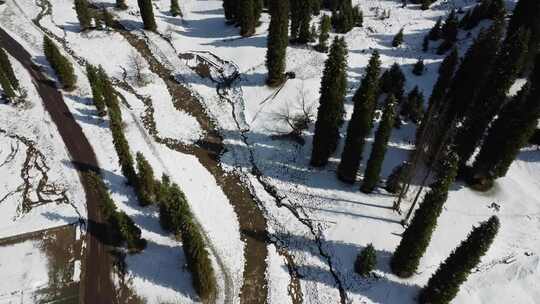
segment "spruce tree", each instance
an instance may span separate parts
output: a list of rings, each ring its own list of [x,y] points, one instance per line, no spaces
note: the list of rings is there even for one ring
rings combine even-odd
[[[397,47],[401,45],[403,42],[404,37],[403,28],[401,28],[399,32],[395,35],[392,41],[392,45],[393,47]]]
[[[346,33],[350,31],[354,27],[356,22],[351,0],[340,0],[338,2],[339,8],[336,10],[332,10],[332,23],[336,32],[339,33]]]
[[[8,102],[12,102],[14,100],[12,100],[16,95],[14,90],[12,86],[4,72],[0,70],[0,88],[2,89],[4,97],[6,98]]]
[[[373,126],[373,116],[377,101],[379,86],[379,79],[381,61],[378,51],[374,51],[367,66],[365,75],[361,82],[360,86],[353,96],[354,109],[348,126],[344,149],[341,156],[341,161],[338,167],[337,172],[338,178],[343,181],[349,183],[354,183],[361,160],[365,139],[369,134]]]
[[[468,111],[462,126],[458,131],[455,142],[457,152],[461,162],[460,166],[464,166],[468,160],[472,155],[482,139],[485,132],[491,122],[505,102],[508,91],[519,75],[526,53],[529,33],[522,30],[509,37],[505,40],[498,55],[483,87],[470,103]]]
[[[492,124],[487,136],[473,165],[474,177],[478,179],[492,179],[505,176],[511,164],[515,159],[521,148],[526,145],[528,140],[535,133],[540,115],[540,55],[537,57],[535,67],[532,72],[527,83],[513,99],[504,106],[497,118]]]
[[[224,12],[225,18],[228,22],[235,22],[237,18],[237,9],[238,7],[237,0],[224,0],[223,3]]]
[[[375,140],[373,144],[369,160],[368,160],[364,174],[363,182],[360,189],[365,193],[371,193],[375,188],[380,179],[380,173],[386,152],[388,143],[392,130],[395,119],[395,114],[397,103],[397,101],[393,95],[389,95],[387,99],[384,111],[378,128],[375,135]]]
[[[15,75],[15,74],[10,61],[7,54],[4,50],[4,49],[0,47],[0,71],[4,73],[5,77],[8,79],[11,86],[14,90],[19,90],[19,82]]]
[[[311,39],[310,27],[311,15],[312,9],[310,0],[290,0],[291,20],[291,31],[290,29],[291,36],[291,40],[296,43],[305,44]]]
[[[399,103],[402,99],[404,94],[405,76],[402,71],[398,63],[394,63],[389,70],[385,71],[381,77],[380,82],[380,86],[381,92],[389,94],[393,94],[396,99],[397,99]]]
[[[331,47],[329,55],[324,68],[321,82],[319,106],[313,141],[313,146],[311,160],[311,165],[318,167],[326,165],[328,159],[337,147],[339,139],[339,127],[341,123],[343,114],[343,106],[346,90],[347,46],[343,38],[336,37]]]
[[[441,35],[442,19],[443,18],[439,18],[428,34],[429,40],[433,40],[434,41],[440,39]]]
[[[106,115],[106,106],[104,98],[104,91],[103,84],[101,80],[101,76],[99,70],[94,66],[90,64],[87,64],[86,69],[87,73],[87,77],[91,86],[92,93],[93,97],[93,100],[98,112],[98,115],[102,117]]]
[[[437,50],[437,54],[441,55],[445,53],[452,48],[454,44],[457,40],[458,31],[459,27],[459,23],[455,9],[454,11],[453,9],[445,21],[444,25],[441,27],[440,36],[444,41],[440,45]]]
[[[385,184],[385,190],[389,192],[389,193],[396,194],[400,192],[406,168],[406,163],[404,163],[397,166],[393,169],[391,173],[388,177]]]
[[[472,271],[479,263],[481,258],[489,249],[498,232],[500,225],[499,219],[494,215],[487,221],[482,223],[477,227],[474,228],[468,236],[450,255],[440,266],[430,279],[419,295],[418,302],[424,304],[445,304],[450,303],[457,294],[461,285],[465,282]]]
[[[76,82],[76,78],[73,67],[71,63],[67,58],[62,55],[57,47],[51,39],[44,35],[44,40],[43,47],[45,55],[55,72],[58,78],[64,87],[64,89],[69,91],[74,89]]]
[[[175,17],[178,16],[182,16],[182,13],[178,3],[178,0],[171,0],[170,3],[170,11],[171,15]]]
[[[415,64],[412,72],[413,74],[418,76],[422,75],[425,69],[425,67],[423,59],[418,59],[418,60]]]
[[[408,95],[402,106],[400,111],[400,115],[404,117],[406,120],[410,120],[414,123],[418,123],[422,118],[424,111],[423,112],[424,97],[422,93],[416,85]]]
[[[371,272],[375,268],[377,263],[377,259],[376,252],[372,244],[368,244],[357,257],[354,266],[355,271],[359,274],[363,276],[368,276]]]
[[[256,19],[255,15],[256,9],[254,0],[239,0],[239,10],[238,23],[240,26],[240,36],[247,37],[252,36],[255,32],[256,23]]]
[[[331,29],[331,21],[329,16],[327,15],[323,15],[321,19],[320,24],[318,44],[316,47],[317,50],[321,52],[327,52],[328,48],[328,45],[329,33]]]
[[[431,190],[424,196],[423,201],[417,209],[411,222],[404,232],[400,243],[393,254],[391,261],[391,266],[392,272],[400,277],[411,277],[417,269],[419,262],[430,242],[432,234],[437,224],[437,220],[442,211],[444,203],[446,202],[450,185],[454,182],[457,172],[458,157],[453,153],[448,153],[446,157],[442,160],[440,173],[435,183],[431,185]]]
[[[157,191],[156,187],[156,183],[154,177],[153,169],[146,159],[142,153],[137,152],[136,156],[137,168],[137,193],[140,205],[145,206],[149,205],[155,202],[157,197],[156,193]]]
[[[510,36],[517,33],[520,28],[530,31],[530,35],[524,67],[524,71],[530,70],[534,63],[536,54],[540,48],[540,1],[532,0],[519,0],[516,5],[509,23],[507,31],[509,37]]]
[[[285,80],[286,51],[288,43],[288,21],[289,17],[288,0],[277,0],[269,2],[269,8],[271,17],[267,45],[266,64],[268,71],[267,85],[271,86],[277,86],[284,82]]]
[[[86,0],[75,0],[75,8],[78,20],[79,20],[80,27],[82,31],[84,31],[90,28],[91,24],[91,17],[89,9]]]
[[[143,21],[145,31],[146,30],[153,31],[157,31],[157,24],[156,26],[153,10],[152,4],[152,0],[137,0],[141,16]]]

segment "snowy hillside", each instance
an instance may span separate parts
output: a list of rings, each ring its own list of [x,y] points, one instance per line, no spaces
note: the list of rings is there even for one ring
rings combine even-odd
[[[88,1],[96,8],[109,8],[120,28],[81,32],[72,0],[8,0],[0,8],[0,27],[25,48],[51,79],[56,79],[42,52],[42,38],[49,35],[73,64],[78,87],[72,92],[62,91],[64,101],[93,148],[104,179],[118,208],[131,217],[149,244],[141,253],[126,254],[126,277],[114,276],[115,286],[120,290],[124,285],[147,303],[201,303],[191,282],[182,241],[160,227],[159,206],[140,207],[133,187],[126,184],[114,146],[108,118],[97,115],[84,65],[101,65],[119,92],[125,134],[133,155],[143,152],[159,178],[164,173],[182,189],[205,236],[219,290],[215,303],[416,303],[415,298],[439,265],[477,224],[497,214],[502,226],[491,248],[467,280],[452,303],[537,303],[540,298],[540,151],[534,145],[523,149],[507,174],[488,193],[475,192],[460,182],[454,183],[429,246],[416,275],[406,280],[396,277],[388,264],[405,228],[401,224],[419,186],[416,182],[402,205],[403,215],[391,209],[396,197],[380,188],[370,195],[359,192],[359,184],[347,185],[335,177],[353,105],[351,99],[359,84],[373,50],[379,51],[384,70],[398,62],[406,77],[406,93],[417,85],[426,97],[430,96],[443,55],[437,55],[435,46],[423,53],[421,41],[440,16],[444,18],[452,9],[473,7],[475,0],[438,0],[427,10],[420,10],[418,5],[403,7],[400,0],[353,0],[364,12],[364,24],[343,35],[348,47],[346,121],[341,130],[340,145],[327,166],[321,169],[309,166],[315,124],[304,133],[305,145],[277,136],[291,130],[275,116],[284,111],[302,112],[301,99],[316,117],[321,79],[327,54],[316,51],[312,46],[290,45],[287,49],[286,70],[296,74],[278,89],[266,87],[266,44],[270,17],[265,11],[253,37],[241,38],[236,27],[225,24],[221,0],[179,0],[183,17],[171,17],[168,0],[152,1],[158,33],[143,31],[136,0],[127,0],[128,10],[113,10],[111,0]],[[83,189],[56,128],[49,117],[27,71],[11,56],[16,75],[28,93],[27,103],[16,107],[0,103],[0,239],[89,219]],[[48,167],[48,181],[63,190],[63,202],[40,205],[22,213],[17,189],[28,146],[19,136],[31,141]],[[32,299],[5,296],[47,284],[47,257],[38,251],[30,261],[35,267],[13,265],[13,255],[31,251],[30,240],[4,250],[0,245],[0,256],[9,255],[8,264],[0,260],[0,278],[21,282],[0,287],[0,303],[32,303]],[[395,167],[405,161],[414,144],[416,125],[409,122],[393,132],[380,176],[384,181]],[[364,279],[353,270],[356,255],[371,242],[376,250],[378,260],[375,275]],[[490,25],[490,21],[485,21],[469,32],[460,31],[457,44],[461,56],[482,28]],[[245,279],[262,290],[261,298],[251,302],[243,297],[249,293]],[[413,64],[422,57],[427,68],[421,77],[412,74]],[[404,27],[404,44],[392,48],[392,37]],[[140,63],[146,83],[135,83],[133,70]],[[373,142],[373,133],[364,152],[362,172]],[[377,12],[390,10],[390,17],[381,21]],[[507,9],[512,9],[516,1],[507,1]],[[32,177],[39,178],[40,172],[32,172]],[[224,149],[213,154],[220,144]]]

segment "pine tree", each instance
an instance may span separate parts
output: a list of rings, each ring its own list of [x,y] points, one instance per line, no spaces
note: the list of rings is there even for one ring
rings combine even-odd
[[[377,263],[377,259],[376,252],[372,244],[368,244],[364,249],[357,257],[354,266],[355,271],[359,274],[363,276],[368,276],[375,267]]]
[[[19,82],[15,75],[10,61],[6,53],[3,48],[0,47],[0,71],[4,73],[5,76],[8,80],[11,86],[14,90],[19,90],[20,86],[19,87]]]
[[[439,18],[433,27],[428,34],[429,40],[433,40],[434,41],[440,39],[441,35],[442,19],[443,18]]]
[[[418,60],[415,64],[412,72],[413,74],[418,76],[422,75],[425,69],[425,67],[423,59],[418,59]]]
[[[91,24],[91,17],[89,9],[86,0],[75,0],[75,8],[76,12],[79,22],[81,30],[84,31],[90,28]]]
[[[178,3],[178,0],[171,0],[170,7],[170,11],[171,15],[175,17],[178,16],[182,16],[182,13]]]
[[[143,21],[145,31],[146,30],[153,31],[157,31],[157,24],[156,26],[153,10],[152,4],[152,0],[137,0],[141,16]]]
[[[406,163],[404,163],[397,166],[393,169],[391,173],[388,177],[385,184],[385,190],[389,192],[390,193],[396,194],[400,192],[406,168]]]
[[[483,137],[485,131],[506,100],[506,96],[510,88],[517,78],[526,54],[527,43],[529,34],[524,31],[519,31],[512,36],[507,38],[504,42],[500,50],[484,85],[476,96],[471,100],[462,126],[458,131],[455,142],[456,150],[461,161],[460,166],[464,166],[473,153]]]
[[[405,80],[406,82],[405,76],[402,71],[398,63],[394,63],[389,70],[385,71],[381,77],[380,82],[380,86],[381,92],[389,94],[393,94],[399,102],[403,99]]]
[[[90,83],[93,97],[93,100],[98,112],[98,115],[102,117],[106,115],[106,106],[104,98],[103,85],[99,71],[95,66],[89,64],[86,66],[87,76]]]
[[[321,82],[319,106],[313,141],[313,147],[311,159],[311,165],[318,167],[323,166],[327,163],[328,159],[337,147],[339,139],[339,127],[341,123],[344,110],[343,106],[346,90],[347,46],[343,38],[336,37],[331,47],[330,52],[323,71],[323,76]]]
[[[447,199],[449,186],[454,182],[457,172],[458,157],[454,154],[450,152],[442,162],[440,173],[435,183],[431,186],[431,190],[424,196],[423,201],[420,206],[416,211],[410,224],[404,232],[400,243],[393,254],[391,261],[391,266],[392,272],[400,277],[411,277],[417,269],[419,262],[430,242],[432,234],[437,224],[437,220],[442,211],[443,206]]]
[[[393,95],[389,95],[387,99],[383,115],[375,135],[375,140],[373,144],[371,154],[366,166],[363,182],[360,189],[365,193],[371,193],[375,188],[381,176],[379,176],[387,149],[388,142],[390,137],[395,119],[395,110],[397,105],[397,101]]]
[[[421,120],[424,113],[423,108],[424,101],[424,97],[422,93],[416,85],[408,95],[406,99],[401,108],[400,114],[407,120],[414,122],[412,123],[417,123]]]
[[[127,4],[126,4],[125,0],[115,0],[115,8],[120,10],[124,10],[128,8]]]
[[[302,44],[309,42],[310,38],[310,33],[309,33],[311,17],[311,2],[308,0],[290,0],[291,20],[291,29],[290,31],[291,41]]]
[[[323,15],[320,22],[320,29],[318,45],[316,47],[317,50],[321,52],[327,52],[328,48],[328,43],[329,33],[331,29],[331,21],[329,16],[327,15]]]
[[[354,183],[361,160],[365,139],[369,134],[373,126],[373,116],[377,101],[379,86],[379,79],[381,61],[379,53],[374,51],[367,66],[365,75],[361,82],[360,86],[353,96],[354,110],[348,126],[344,149],[341,156],[341,161],[338,167],[337,172],[338,178],[343,181],[349,183]]]
[[[440,36],[444,40],[438,48],[437,50],[437,54],[441,55],[445,53],[452,48],[454,44],[457,40],[458,31],[459,27],[459,21],[455,10],[453,9],[445,21],[444,25],[441,27]]]
[[[515,34],[522,27],[530,31],[530,36],[528,46],[528,50],[524,67],[524,71],[530,70],[534,63],[535,57],[538,52],[540,44],[540,2],[535,0],[519,0],[516,5],[508,26],[508,36]]]
[[[44,36],[44,40],[43,47],[45,55],[47,59],[56,73],[57,76],[64,87],[64,89],[69,91],[74,89],[76,84],[76,78],[73,67],[71,63],[67,58],[62,55],[56,45],[46,36]]]
[[[395,35],[392,41],[392,45],[393,47],[397,47],[401,45],[403,42],[404,37],[403,28],[401,28],[399,32]]]
[[[239,11],[238,22],[240,26],[240,36],[247,37],[252,36],[255,32],[256,23],[255,14],[255,5],[254,0],[239,0]]]
[[[285,70],[286,50],[288,43],[288,18],[289,13],[288,4],[288,0],[276,0],[269,3],[269,8],[271,17],[267,45],[266,64],[268,72],[267,84],[271,86],[277,86],[285,81]]]
[[[0,70],[0,87],[2,88],[4,97],[6,98],[8,102],[11,102],[14,97],[16,97],[16,95],[11,84],[9,80],[3,71]]]
[[[336,10],[332,10],[332,23],[336,32],[339,33],[346,33],[350,31],[354,27],[356,22],[353,9],[351,0],[341,0],[338,2],[340,7]]]
[[[353,14],[354,26],[357,27],[363,27],[363,13],[358,5],[356,5],[353,9]]]
[[[225,18],[228,22],[236,22],[237,18],[238,18],[237,14],[238,14],[237,10],[238,6],[237,4],[237,0],[224,0],[223,3],[224,12]]]
[[[511,164],[515,159],[521,148],[526,145],[528,140],[534,133],[537,127],[537,123],[540,116],[540,54],[536,61],[535,67],[532,72],[527,83],[513,99],[504,106],[497,118],[492,124],[487,136],[473,165],[475,179],[492,179],[505,176]]]
[[[156,183],[154,177],[153,169],[146,159],[142,153],[138,152],[136,155],[137,169],[138,172],[137,177],[137,193],[140,205],[145,206],[149,205],[155,202],[157,197],[156,193],[157,191],[156,187]]]
[[[487,252],[499,230],[500,224],[499,220],[496,216],[492,216],[489,220],[480,224],[480,226],[474,228],[468,236],[450,255],[440,266],[420,293],[418,302],[424,304],[449,304],[459,291],[460,286],[464,283],[471,272],[479,263],[481,258]]]

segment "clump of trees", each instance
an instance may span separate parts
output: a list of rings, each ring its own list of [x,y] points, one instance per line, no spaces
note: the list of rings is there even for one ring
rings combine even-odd
[[[44,35],[43,47],[46,58],[51,65],[55,72],[59,80],[62,84],[65,90],[70,91],[75,88],[77,78],[75,76],[73,67],[70,61],[65,57],[61,54],[58,48],[51,39]]]
[[[347,47],[343,38],[336,37],[331,47],[330,53],[326,62],[321,82],[319,106],[315,130],[311,160],[311,165],[318,167],[323,166],[327,163],[330,156],[337,147],[339,139],[339,127],[342,122],[344,111],[344,106],[343,104],[346,91],[346,67]]]
[[[446,304],[451,302],[457,294],[460,286],[464,283],[471,272],[479,263],[481,258],[489,249],[499,229],[500,225],[499,219],[493,215],[489,220],[480,224],[479,226],[474,228],[468,236],[451,254],[440,266],[428,282],[426,287],[423,288],[419,295],[418,302],[423,304],[434,303]]]
[[[159,186],[159,199],[160,223],[165,230],[181,235],[188,266],[192,274],[193,282],[195,289],[205,303],[214,297],[217,289],[217,285],[213,268],[206,246],[205,239],[198,224],[196,222],[188,204],[185,195],[176,184],[171,184],[167,176],[163,176],[162,180]]]
[[[468,10],[460,22],[461,27],[466,30],[470,30],[477,26],[482,20],[489,19],[495,20],[496,19],[503,18],[506,13],[504,0],[484,0],[475,6],[472,10]]]
[[[116,246],[119,246],[125,243],[131,252],[137,252],[143,250],[146,246],[146,240],[141,237],[141,230],[136,226],[131,218],[127,214],[122,211],[118,211],[114,202],[110,196],[107,188],[103,182],[100,176],[93,172],[87,172],[83,176],[90,186],[89,190],[94,192],[94,193],[98,199],[98,204],[106,222],[106,231],[105,236],[108,237],[108,241]]]
[[[267,43],[266,65],[268,70],[267,84],[270,86],[277,86],[285,81],[286,51],[288,44],[288,24],[289,16],[288,0],[276,0],[269,3],[269,7],[271,18]]]

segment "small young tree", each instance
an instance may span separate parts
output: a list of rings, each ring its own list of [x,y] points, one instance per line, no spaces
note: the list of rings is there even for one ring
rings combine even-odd
[[[375,140],[373,144],[371,153],[364,174],[364,179],[360,189],[363,193],[371,193],[375,188],[380,178],[380,173],[386,152],[388,143],[391,133],[395,118],[395,112],[397,101],[393,95],[389,95],[387,99],[384,111],[375,136]]]
[[[155,202],[157,197],[156,192],[156,184],[152,167],[145,158],[143,154],[138,151],[136,155],[137,169],[138,172],[137,177],[137,193],[140,205],[145,206],[149,205]]]
[[[178,0],[171,0],[170,5],[170,11],[171,15],[175,17],[178,16],[182,16],[182,13],[178,3]]]
[[[399,32],[395,35],[392,41],[392,45],[393,47],[397,47],[401,45],[403,43],[404,39],[404,35],[403,30],[405,29],[401,28]]]
[[[319,106],[313,141],[313,147],[311,159],[311,165],[317,167],[324,166],[327,162],[330,156],[336,150],[339,139],[339,127],[341,123],[344,112],[343,106],[346,90],[347,46],[343,38],[336,37],[331,47],[330,53],[326,62],[321,82]]]
[[[393,273],[400,277],[411,277],[417,269],[419,262],[430,242],[432,234],[437,224],[438,218],[442,211],[443,206],[447,199],[449,186],[454,182],[457,172],[458,157],[453,153],[449,153],[446,158],[442,161],[440,173],[435,183],[431,186],[431,190],[425,195],[422,203],[416,211],[410,224],[404,232],[400,243],[393,254],[390,265]]]
[[[425,304],[432,303],[445,304],[450,303],[457,294],[462,283],[464,283],[471,272],[479,263],[481,258],[489,249],[498,232],[500,225],[499,219],[493,215],[489,220],[480,224],[480,226],[474,228],[468,236],[451,254],[440,266],[419,294],[418,303]]]
[[[358,5],[357,5],[353,8],[353,12],[354,26],[357,27],[363,27],[363,13],[362,11]]]
[[[84,31],[90,28],[91,24],[91,18],[92,20],[90,13],[86,0],[75,0],[75,8],[76,12],[79,22],[81,30]]]
[[[376,252],[372,244],[368,244],[363,250],[357,257],[355,261],[354,268],[356,272],[362,276],[368,276],[372,272],[375,267],[377,263],[377,259]]]
[[[11,86],[14,90],[19,90],[20,86],[19,87],[19,82],[15,75],[10,61],[7,54],[4,50],[4,49],[0,47],[0,71],[4,73],[5,77],[8,79]]]
[[[286,50],[288,45],[288,23],[289,15],[288,0],[276,0],[269,3],[269,7],[271,18],[267,43],[266,66],[268,70],[268,77],[266,82],[270,86],[277,86],[281,84],[285,81]]]
[[[151,0],[137,0],[137,1],[143,22],[145,30],[154,31],[158,30],[157,29],[157,25],[156,25],[153,11],[152,2]]]
[[[379,51],[374,51],[371,57],[364,77],[361,82],[360,86],[353,96],[354,107],[352,116],[347,129],[345,144],[341,157],[341,161],[338,167],[337,175],[340,180],[349,183],[355,183],[357,172],[362,158],[362,154],[366,137],[369,135],[373,126],[373,119],[374,111],[376,106],[379,87],[380,59]]]
[[[328,50],[328,43],[329,33],[331,29],[331,20],[329,16],[328,15],[324,15],[321,17],[318,44],[315,48],[320,52],[327,52]]]
[[[420,76],[424,73],[425,67],[423,59],[418,59],[418,60],[415,64],[413,68],[413,69],[412,73],[415,75]]]

